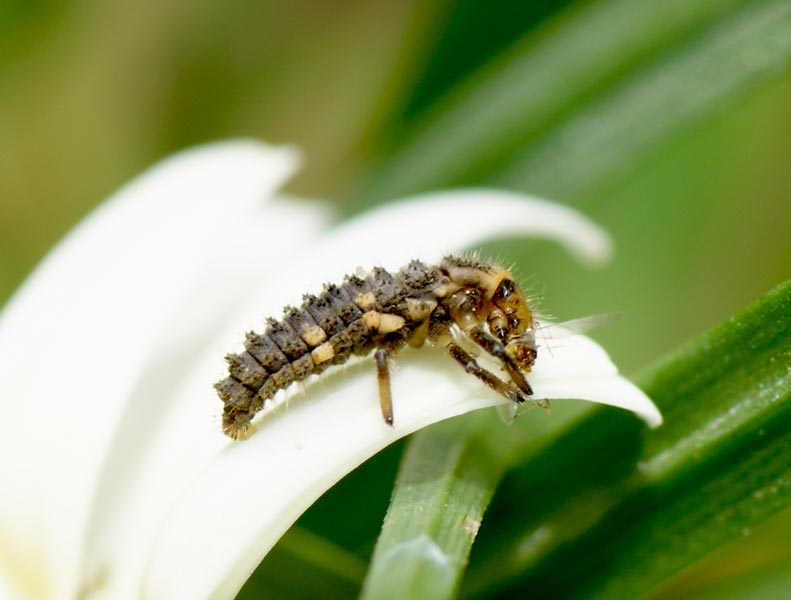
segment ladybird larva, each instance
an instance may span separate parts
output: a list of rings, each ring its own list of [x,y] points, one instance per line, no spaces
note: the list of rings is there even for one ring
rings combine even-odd
[[[254,431],[251,420],[278,391],[334,365],[343,363],[352,355],[365,355],[374,352],[382,414],[386,423],[393,424],[388,358],[406,344],[418,347],[428,341],[442,348],[468,372],[511,401],[524,402],[533,393],[524,375],[531,370],[537,355],[532,329],[536,326],[525,296],[509,272],[501,267],[455,256],[447,256],[434,266],[414,260],[394,274],[376,267],[365,278],[348,274],[340,285],[327,284],[319,295],[305,295],[299,308],[287,307],[281,320],[268,319],[264,334],[247,333],[244,353],[226,355],[230,376],[214,385],[224,404],[222,428],[225,434],[235,439],[246,439]],[[455,327],[470,340],[500,361],[509,379],[504,380],[479,365],[473,356],[454,341],[451,330]]]

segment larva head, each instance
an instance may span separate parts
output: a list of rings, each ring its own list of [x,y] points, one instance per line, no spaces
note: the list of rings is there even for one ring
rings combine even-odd
[[[515,282],[513,277],[509,271],[498,266],[481,263],[456,257],[447,257],[442,261],[441,269],[449,277],[454,289],[475,289],[480,293],[482,304],[480,318],[486,320],[492,333],[502,341],[506,342],[513,337],[522,335],[532,324],[532,314],[523,292]]]
[[[500,281],[491,299],[493,307],[489,314],[488,321],[490,331],[501,340],[506,343],[506,351],[516,362],[523,371],[530,371],[535,361],[537,355],[534,336],[531,330],[533,325],[533,316],[523,292],[509,275]]]
[[[512,337],[522,335],[532,323],[532,314],[522,291],[509,275],[501,280],[493,293],[491,300],[493,307],[488,319],[490,330],[499,338],[504,341]]]
[[[450,281],[441,294],[451,302],[451,312],[457,324],[466,330],[467,325],[473,326],[485,320],[491,333],[505,344],[507,353],[512,356],[522,370],[529,371],[536,360],[536,348],[533,333],[533,316],[524,294],[509,271],[500,267],[451,256],[442,261],[440,268]]]

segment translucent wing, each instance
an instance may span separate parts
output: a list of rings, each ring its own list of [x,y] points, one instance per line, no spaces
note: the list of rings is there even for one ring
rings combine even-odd
[[[615,321],[621,317],[621,313],[617,312],[610,312],[586,316],[556,323],[541,323],[537,328],[533,330],[534,334],[537,338],[552,339],[566,337],[570,335],[583,334],[602,326],[607,325]]]

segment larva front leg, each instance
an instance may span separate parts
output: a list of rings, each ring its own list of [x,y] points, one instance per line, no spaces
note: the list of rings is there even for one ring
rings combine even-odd
[[[477,344],[490,354],[500,360],[509,376],[515,385],[521,389],[525,394],[532,395],[533,391],[523,374],[514,358],[507,352],[504,344],[499,340],[484,330],[479,325],[470,329],[466,334]]]
[[[466,372],[474,376],[509,400],[519,403],[525,402],[528,398],[518,387],[511,383],[503,381],[486,369],[480,366],[472,356],[456,344],[451,342],[446,348],[451,357],[455,359],[464,368]]]

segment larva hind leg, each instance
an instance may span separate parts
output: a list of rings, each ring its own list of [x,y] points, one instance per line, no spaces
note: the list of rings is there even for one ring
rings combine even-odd
[[[393,425],[393,411],[391,390],[389,368],[388,362],[389,358],[389,352],[383,348],[378,348],[375,352],[375,358],[377,369],[377,378],[380,403],[383,418],[386,423],[391,426]]]

